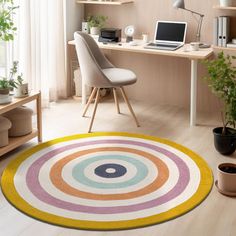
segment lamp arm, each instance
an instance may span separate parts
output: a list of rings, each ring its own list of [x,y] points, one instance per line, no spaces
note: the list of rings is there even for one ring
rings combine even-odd
[[[199,17],[204,17],[204,15],[200,13],[196,12],[186,8],[183,9],[185,10],[195,14],[201,16]]]
[[[200,18],[198,24],[197,32],[196,37],[196,41],[199,42],[200,42],[200,37],[202,25],[204,15],[200,13],[194,11],[184,8],[184,10],[188,11],[199,16],[200,16]]]

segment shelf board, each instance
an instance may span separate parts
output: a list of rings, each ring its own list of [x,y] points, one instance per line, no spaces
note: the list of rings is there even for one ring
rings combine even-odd
[[[86,0],[88,1],[84,0],[78,0],[77,3],[84,4],[93,4],[108,5],[119,5],[126,4],[134,2],[134,0],[125,0],[109,1],[98,1]]]
[[[225,10],[236,10],[236,7],[234,6],[228,7],[224,7],[217,5],[218,6],[213,6],[214,9]]]
[[[27,135],[21,136],[19,137],[9,138],[9,144],[7,146],[3,147],[0,148],[0,156],[1,156],[6,153],[25,143],[33,138],[37,137],[38,135],[38,131],[35,129],[33,129],[32,133],[31,133]]]
[[[221,50],[226,51],[236,51],[236,48],[223,47],[217,46],[212,46],[213,49]]]
[[[30,102],[36,99],[39,94],[39,92],[34,93],[35,92],[31,93],[29,96],[22,98],[13,98],[11,103],[6,104],[4,105],[0,105],[0,114],[2,114],[15,108],[25,104],[26,103]]]

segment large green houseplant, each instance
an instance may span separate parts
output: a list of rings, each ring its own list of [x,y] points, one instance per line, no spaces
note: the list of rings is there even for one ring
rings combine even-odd
[[[7,41],[13,40],[14,39],[14,35],[17,29],[14,24],[13,17],[12,17],[14,13],[15,9],[16,9],[19,7],[14,5],[14,1],[12,0],[0,0],[0,40]]]
[[[223,109],[221,112],[222,122],[223,126],[215,128],[213,131],[215,139],[215,146],[218,151],[223,154],[228,155],[232,154],[236,148],[236,130],[234,129],[236,124],[236,68],[233,64],[233,60],[236,59],[235,56],[226,55],[222,52],[217,55],[216,59],[204,61],[207,67],[208,75],[205,79],[206,79],[212,91],[216,96],[220,98],[223,103]]]

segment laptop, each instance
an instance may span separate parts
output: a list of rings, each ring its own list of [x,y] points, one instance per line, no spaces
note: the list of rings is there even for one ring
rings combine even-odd
[[[173,51],[179,48],[184,45],[185,41],[187,26],[187,22],[164,21],[163,21],[157,21],[156,26],[154,38],[154,41],[146,45],[144,48],[150,49],[167,50]]]

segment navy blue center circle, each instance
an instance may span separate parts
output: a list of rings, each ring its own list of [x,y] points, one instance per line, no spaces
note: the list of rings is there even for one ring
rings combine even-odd
[[[127,171],[125,167],[121,165],[117,164],[110,163],[108,164],[104,164],[100,166],[99,166],[94,170],[95,174],[101,177],[106,178],[117,178],[122,176],[126,174]]]

